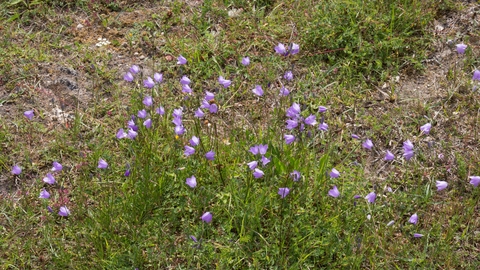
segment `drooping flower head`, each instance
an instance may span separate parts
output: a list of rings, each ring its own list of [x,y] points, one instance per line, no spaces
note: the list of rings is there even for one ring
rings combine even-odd
[[[193,136],[189,141],[191,145],[192,146],[194,147],[198,145],[200,142],[199,138],[195,136]]]
[[[213,114],[218,112],[218,108],[217,104],[214,103],[210,105],[209,108],[209,112]]]
[[[312,114],[310,115],[309,116],[305,118],[304,122],[305,124],[313,126],[317,124],[316,120],[316,116]]]
[[[300,49],[298,44],[294,43],[292,43],[291,46],[290,50],[290,54],[293,55],[298,54]]]
[[[279,43],[278,45],[274,47],[276,53],[282,55],[286,55],[287,53],[287,51],[284,45],[285,44]]]
[[[20,175],[22,171],[21,167],[17,166],[19,165],[14,165],[12,168],[11,173],[14,175]]]
[[[294,170],[291,174],[290,172],[290,175],[294,182],[296,182],[300,180],[301,179],[301,175],[299,171]]]
[[[140,70],[139,66],[135,65],[132,65],[130,69],[128,70],[133,74],[137,74]]]
[[[298,103],[294,103],[287,109],[286,116],[289,118],[298,118],[300,115],[301,109],[299,104]]]
[[[124,78],[125,81],[131,82],[135,79],[134,78],[131,72],[126,72],[128,73],[125,73],[123,78]]]
[[[100,158],[98,162],[98,166],[97,167],[101,169],[106,169],[108,166],[108,164],[104,159]]]
[[[404,158],[408,161],[409,160],[414,156],[414,152],[413,147],[414,149],[413,143],[409,140],[405,141],[403,144],[404,155],[403,153]]]
[[[248,66],[250,63],[250,61],[249,57],[244,57],[241,62],[243,64],[241,65]]]
[[[338,186],[333,186],[333,188],[328,191],[328,195],[332,197],[336,198],[340,196],[340,193],[337,187]]]
[[[256,85],[254,89],[252,91],[255,95],[259,96],[263,96],[264,93],[262,87],[260,85]]]
[[[215,154],[213,151],[210,151],[206,153],[205,156],[207,160],[214,160]]]
[[[182,85],[187,85],[191,83],[191,81],[188,77],[184,75],[181,79],[180,82]]]
[[[361,139],[360,136],[359,136],[356,134],[351,134],[351,137],[354,139],[360,140]]]
[[[295,137],[294,135],[286,134],[284,135],[285,143],[288,145],[294,142],[295,141]]]
[[[415,239],[416,238],[420,238],[424,236],[423,234],[415,233],[414,234]]]
[[[165,114],[165,110],[163,106],[159,106],[161,107],[156,108],[155,112],[160,115],[164,115]]]
[[[184,154],[185,156],[189,156],[194,154],[195,153],[195,149],[193,147],[186,145],[185,147]]]
[[[55,179],[51,173],[49,173],[46,175],[47,176],[43,178],[43,182],[47,183],[48,184],[52,185],[56,182]]]
[[[177,64],[180,65],[185,65],[187,63],[187,59],[181,55],[179,55],[177,59]]]
[[[127,138],[132,140],[136,138],[138,135],[138,133],[133,129],[129,129],[126,135]]]
[[[63,168],[62,164],[58,163],[60,162],[54,161],[52,165],[53,166],[51,170],[53,172],[57,172],[62,170]]]
[[[34,112],[33,110],[29,110],[24,112],[24,116],[29,120],[32,120],[34,116]]]
[[[285,78],[288,82],[289,81],[293,80],[293,73],[291,71],[287,71],[284,75],[284,80]]]
[[[425,134],[429,134],[431,128],[431,124],[429,123],[426,124],[420,127],[421,132]]]
[[[145,79],[144,82],[144,87],[149,88],[153,88],[155,84],[155,83],[151,77],[147,77],[146,81]]]
[[[145,109],[141,109],[143,110],[138,111],[137,115],[138,117],[143,119],[146,118],[148,113],[147,112]]]
[[[148,107],[152,106],[153,102],[153,101],[152,97],[147,95],[147,97],[146,95],[142,102],[146,107]]]
[[[254,161],[247,163],[247,167],[248,166],[250,170],[255,170],[253,169],[257,168],[258,164],[258,161]]]
[[[152,120],[149,118],[150,119],[146,119],[143,123],[143,124],[147,129],[151,128],[152,124]]]
[[[204,112],[200,109],[202,108],[198,108],[195,112],[194,116],[197,118],[203,118],[204,116]]]
[[[280,88],[280,95],[283,96],[288,96],[290,93],[290,91],[286,88],[283,86]]]
[[[279,188],[278,193],[281,197],[282,199],[286,197],[289,194],[290,190],[290,189],[286,187],[284,188]]]
[[[328,109],[327,108],[323,106],[319,106],[318,111],[319,113],[323,113],[327,111]]]
[[[65,217],[69,215],[70,215],[70,211],[69,210],[66,206],[61,206],[63,207],[60,207],[58,214],[61,216]]]
[[[322,122],[319,126],[319,128],[318,129],[322,131],[328,131],[328,124],[327,124],[324,122]]]
[[[464,54],[468,46],[462,43],[458,44],[456,44],[456,47],[457,53],[462,54]]]
[[[413,224],[417,224],[418,220],[418,216],[416,213],[412,215],[409,219],[409,223]]]
[[[447,188],[448,184],[446,181],[441,181],[437,180],[436,183],[437,191],[440,191],[446,188]]]
[[[366,139],[364,143],[362,145],[363,148],[370,150],[373,146],[373,144],[371,140],[370,139]]]
[[[191,177],[186,179],[186,183],[189,187],[194,188],[197,186],[197,182],[195,176],[192,175]]]
[[[188,84],[182,84],[182,92],[186,94],[191,94],[193,92],[191,88]]]
[[[253,174],[254,177],[258,179],[259,178],[263,177],[264,176],[264,172],[257,168],[255,168]]]
[[[41,192],[40,191],[40,195],[39,198],[46,199],[50,198],[50,193],[43,188]]]
[[[384,160],[389,161],[393,160],[395,157],[393,153],[392,153],[388,150],[387,149],[386,154]]]
[[[205,91],[205,93],[204,100],[208,102],[207,103],[209,102],[207,101],[214,100],[215,96],[215,94],[209,91]],[[208,104],[204,104],[206,105]],[[207,107],[209,106],[205,106]]]
[[[475,70],[473,74],[472,80],[480,81],[480,70]]]
[[[331,178],[338,178],[340,175],[339,171],[334,168],[333,168],[330,173],[331,174],[329,174]]]
[[[471,184],[476,187],[480,185],[480,176],[471,176],[469,177],[470,181],[470,185]]]
[[[223,79],[225,78],[221,76],[220,75],[218,80],[221,85],[225,88],[229,87],[231,84],[231,80],[229,80]]]
[[[155,73],[154,75],[154,79],[157,83],[161,83],[163,80],[163,74],[161,73]]]
[[[211,223],[212,219],[212,214],[209,212],[205,212],[201,217],[202,221],[203,221],[207,223]]]
[[[364,198],[367,199],[369,203],[374,203],[376,198],[376,196],[375,192],[372,192],[370,193]]]

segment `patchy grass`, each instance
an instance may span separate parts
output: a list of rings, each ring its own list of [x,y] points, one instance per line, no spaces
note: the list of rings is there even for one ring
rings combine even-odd
[[[462,16],[476,11],[466,4],[453,12],[451,1],[404,1],[385,2],[327,1],[320,5],[309,1],[175,1],[161,6],[154,3],[135,4],[121,1],[46,1],[37,5],[29,2],[2,4],[0,86],[0,159],[0,223],[2,227],[0,241],[2,268],[73,268],[144,269],[195,268],[199,269],[288,268],[478,268],[479,221],[477,214],[480,191],[468,183],[470,176],[478,175],[478,94],[470,89],[477,83],[470,80],[480,51],[477,31],[453,43],[465,42],[469,47],[465,55],[459,55],[442,40],[457,38],[435,29],[434,20],[445,20],[440,15]],[[305,126],[286,129],[287,113],[295,102],[300,106],[295,118]],[[282,56],[273,51],[278,44],[300,44],[300,52]],[[131,83],[121,79],[134,63],[141,68]],[[151,88],[144,87],[144,80],[162,72],[163,80]],[[402,146],[408,139],[414,144],[414,157],[406,160]],[[188,75],[193,94],[186,94],[178,80]],[[218,107],[216,114],[203,107],[204,118],[193,117],[200,105]],[[133,136],[131,119],[138,129],[136,138],[120,138],[119,128]],[[217,82],[220,75],[233,82],[227,89]],[[64,164],[61,172],[50,172],[54,160]],[[49,172],[57,179],[53,186],[42,181]],[[448,188],[437,192],[436,180],[447,181]],[[265,152],[254,154],[253,145],[269,146]],[[366,138],[374,141],[372,150],[361,147]],[[263,88],[263,97],[251,93],[256,84]],[[431,122],[432,130],[427,134],[420,132],[420,127]],[[71,211],[66,218],[57,214],[63,205]],[[387,149],[396,156],[391,162],[383,160]],[[35,115],[31,121],[22,115],[24,111],[32,109]],[[440,64],[427,64],[426,56],[432,54]],[[305,119],[315,114],[317,123],[311,127]],[[15,164],[23,168],[20,175],[10,173]],[[185,181],[195,175],[197,185],[192,188]],[[43,188],[51,194],[47,200],[38,197]],[[374,191],[376,200],[370,204],[364,197]],[[177,65],[179,54],[187,58],[187,65]],[[297,137],[292,144],[286,144],[285,134]],[[292,91],[287,97],[279,94],[282,86]],[[201,218],[207,211],[213,215],[211,223]],[[109,163],[106,169],[98,168],[100,158]],[[415,212],[419,216],[416,225],[408,221]],[[202,103],[206,91],[216,96]],[[242,66],[241,59],[250,56],[250,65]],[[111,43],[100,47],[98,38],[104,38]],[[286,71],[293,71],[293,80],[284,79]],[[153,98],[153,106],[145,106],[147,95]],[[194,148],[196,153],[186,156],[187,145]],[[328,132],[317,129],[323,122],[328,124]],[[211,161],[204,156],[212,150],[216,154]],[[340,172],[339,178],[331,177],[333,167]],[[199,145],[191,144],[192,135],[199,138]],[[426,78],[410,75],[423,70]],[[157,107],[163,106],[166,114],[157,114]],[[181,121],[186,133],[176,131]],[[142,109],[148,114],[144,119],[138,116]],[[334,196],[333,187],[338,187],[339,197]],[[319,105],[329,109],[319,113]],[[298,180],[291,173],[300,172]]]

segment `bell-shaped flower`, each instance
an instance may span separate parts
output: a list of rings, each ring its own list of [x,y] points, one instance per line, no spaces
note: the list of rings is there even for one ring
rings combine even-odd
[[[286,197],[289,194],[290,190],[290,189],[286,187],[284,188],[279,188],[278,193],[281,197],[282,199]]]
[[[264,176],[264,172],[257,168],[255,168],[253,174],[254,177],[258,179],[259,178],[263,177]]]
[[[186,94],[191,94],[193,92],[191,88],[188,84],[183,84],[182,87],[182,92]]]
[[[376,196],[375,192],[372,192],[370,193],[364,198],[367,199],[369,203],[374,203],[376,198]]]
[[[212,214],[209,212],[205,212],[201,217],[202,221],[203,221],[207,223],[211,223],[212,219]]]
[[[295,170],[291,173],[290,172],[290,176],[294,182],[296,182],[300,180],[301,179],[301,175],[300,172],[299,172]]]
[[[464,54],[468,46],[462,43],[458,44],[456,46],[457,53],[462,54]]]
[[[338,178],[340,175],[339,171],[334,168],[333,168],[330,173],[331,174],[329,174],[331,178]]]
[[[198,145],[200,142],[199,138],[195,136],[193,136],[189,141],[191,145],[192,146],[194,147]]]
[[[425,134],[429,134],[431,128],[431,124],[429,123],[426,124],[420,127],[421,132]]]
[[[415,239],[416,238],[420,238],[424,236],[423,234],[415,233],[414,234]]]
[[[470,181],[470,185],[471,184],[476,187],[480,185],[480,176],[471,176],[469,177]]]
[[[357,139],[360,140],[361,139],[360,136],[359,136],[355,134],[351,134],[351,136],[353,139]]]
[[[206,153],[205,156],[207,160],[214,160],[215,154],[213,151],[210,151]]]
[[[384,160],[389,161],[393,160],[395,157],[393,153],[392,153],[388,150],[387,149],[386,154],[384,158]]]
[[[210,113],[214,114],[218,112],[218,106],[214,103],[210,105],[209,110]]]
[[[203,118],[204,116],[204,112],[200,109],[202,108],[198,108],[195,112],[195,115],[193,115],[197,118]]]
[[[136,138],[138,135],[138,134],[135,130],[131,129],[129,129],[126,136],[127,138],[132,140]]]
[[[278,45],[274,47],[276,53],[284,56],[285,55],[287,54],[286,48],[285,48],[284,44],[280,43]]]
[[[441,181],[437,180],[436,183],[437,191],[440,191],[446,188],[447,188],[448,184],[446,181]]]
[[[291,93],[290,92],[286,87],[282,86],[280,89],[280,95],[283,96],[287,96]]]
[[[106,169],[108,166],[108,164],[104,159],[100,158],[98,162],[98,166],[97,167],[101,169]]]
[[[65,217],[69,215],[70,215],[70,211],[69,210],[66,206],[61,206],[63,207],[60,207],[58,214],[61,216]]]
[[[33,110],[29,110],[24,112],[24,116],[29,120],[32,120],[34,116],[34,112]]]
[[[248,66],[250,63],[250,61],[249,57],[244,57],[241,62],[243,64],[241,65]]]
[[[265,155],[268,149],[268,145],[267,144],[263,145],[261,144],[259,145],[258,146],[258,153],[261,155]]]
[[[316,120],[316,116],[312,114],[310,115],[309,116],[305,118],[304,122],[305,124],[313,126],[317,124]]]
[[[416,213],[412,215],[409,219],[409,223],[413,224],[417,224],[418,220],[418,216]]]
[[[152,120],[150,119],[148,119],[144,121],[143,124],[147,129],[150,129],[152,125]]]
[[[39,198],[46,199],[50,198],[50,194],[49,192],[45,190],[45,187],[40,193],[40,194]]]
[[[192,175],[191,177],[186,179],[186,183],[189,187],[194,188],[197,186],[197,182],[195,176]]]
[[[264,156],[262,156],[262,165],[265,166],[269,163],[270,163],[271,160],[268,158]]]
[[[154,75],[154,79],[157,83],[161,83],[163,80],[163,74],[161,73],[155,73]]]
[[[475,70],[473,74],[472,80],[476,81],[474,80],[480,81],[480,70]]]
[[[132,65],[130,69],[128,70],[133,74],[138,74],[136,73],[140,72],[140,68],[136,65]]]
[[[191,81],[188,77],[184,75],[181,79],[180,82],[182,85],[187,85],[191,83]]]
[[[151,77],[147,77],[146,81],[145,79],[144,82],[144,87],[149,88],[153,88],[155,84],[155,83]]]
[[[208,104],[208,101],[213,100],[215,98],[215,94],[209,91],[205,91],[205,95],[204,100],[207,101]]]
[[[290,50],[290,54],[293,55],[298,54],[300,49],[298,44],[294,43],[292,43]]]
[[[336,198],[340,196],[340,193],[337,187],[338,186],[333,186],[333,188],[328,191],[328,195],[332,197]]]
[[[371,140],[370,139],[366,139],[366,140],[362,145],[363,148],[370,150],[373,146],[373,144]]]
[[[248,166],[250,170],[254,170],[258,165],[258,162],[257,161],[253,161],[248,163],[247,162],[247,166]]]
[[[174,131],[176,135],[183,135],[186,131],[183,125],[181,126],[175,126]]]
[[[165,114],[165,110],[163,106],[159,106],[161,107],[156,108],[155,112],[160,115],[164,115]]]
[[[185,65],[187,62],[186,58],[181,55],[179,55],[177,59],[177,64],[180,65]]]
[[[328,124],[327,124],[324,122],[322,122],[319,126],[319,128],[317,129],[324,131],[328,131]]]
[[[131,82],[135,79],[134,78],[131,72],[126,72],[128,73],[125,73],[123,78],[124,78],[125,81]]]
[[[147,97],[146,95],[142,102],[146,107],[148,107],[152,106],[153,102],[153,101],[152,97],[147,95]]]
[[[285,143],[288,145],[294,142],[295,141],[295,137],[294,135],[286,134],[284,135]]]
[[[12,168],[11,173],[14,175],[20,175],[22,171],[21,167],[17,166],[19,165],[14,165]]]
[[[53,172],[57,172],[62,170],[63,168],[62,164],[58,163],[60,162],[54,161],[52,165],[52,167],[51,171]]]
[[[187,145],[185,146],[185,150],[184,152],[185,156],[189,156],[194,154],[195,153],[195,149],[192,147]]]
[[[259,96],[263,96],[264,93],[262,87],[260,85],[256,85],[254,89],[252,91],[255,95]]]
[[[289,119],[287,120],[286,121],[286,125],[287,123],[286,128],[290,130],[291,130],[297,127],[298,126],[298,122],[297,120]]]
[[[143,119],[147,117],[147,111],[145,109],[141,109],[143,110],[138,111],[137,115],[138,117]]]
[[[227,80],[223,78],[225,77],[219,76],[219,79],[218,80],[221,85],[225,88],[228,88],[231,84],[231,80]]]
[[[46,177],[43,178],[43,182],[47,183],[48,184],[52,185],[56,182],[54,176],[50,173],[49,172],[46,176]]]
[[[299,117],[301,110],[300,105],[298,103],[294,103],[287,109],[286,116],[289,118],[295,118]]]

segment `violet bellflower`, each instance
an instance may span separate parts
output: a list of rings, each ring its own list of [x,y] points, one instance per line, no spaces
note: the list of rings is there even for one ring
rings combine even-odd
[[[258,153],[261,155],[265,155],[268,149],[268,145],[267,144],[263,145],[261,144],[259,145],[258,146]]]
[[[124,78],[125,81],[131,82],[135,79],[134,78],[131,72],[126,72],[128,73],[125,73],[123,78]]]
[[[336,198],[340,196],[340,193],[337,187],[338,186],[333,186],[333,188],[328,191],[328,195],[332,197]]]
[[[62,170],[63,168],[62,164],[58,163],[60,162],[54,161],[52,165],[53,166],[51,170],[53,172],[57,172]]]
[[[415,239],[416,238],[420,238],[424,236],[423,234],[415,233],[414,234]]]
[[[473,74],[472,80],[475,81],[480,81],[480,70],[475,70]]]
[[[187,63],[187,59],[181,55],[179,55],[177,59],[177,64],[180,65],[185,65]]]
[[[32,120],[34,116],[34,112],[33,110],[29,110],[24,112],[24,116],[29,120]]]
[[[211,223],[212,219],[212,214],[209,212],[205,212],[201,217],[202,221],[203,221],[207,223]]]
[[[197,185],[196,177],[193,174],[191,177],[186,179],[186,184],[191,188],[195,188]]]
[[[138,128],[135,123],[133,119],[132,119],[130,120],[129,120],[127,124],[128,128],[133,129],[131,130],[137,131],[138,129]]]
[[[213,151],[210,151],[206,153],[205,156],[207,160],[214,160],[215,154]]]
[[[293,55],[298,54],[300,49],[298,44],[294,43],[292,43],[291,46],[290,50],[290,54]]]
[[[288,82],[289,81],[293,80],[293,73],[291,71],[287,71],[284,75],[284,80],[285,78]]]
[[[40,196],[38,197],[42,199],[46,199],[50,198],[50,193],[43,188],[41,192],[40,191]]]
[[[61,216],[65,217],[69,215],[70,215],[70,210],[65,206],[61,206],[63,207],[60,207],[58,214]]]
[[[456,44],[456,49],[458,54],[464,54],[468,46],[462,43],[458,44]]]
[[[225,88],[228,88],[231,84],[231,80],[227,80],[223,78],[225,77],[219,76],[218,82]]]
[[[262,155],[262,165],[265,166],[269,163],[270,163],[271,160],[268,158]]]
[[[96,166],[100,169],[104,169],[108,168],[108,164],[104,159],[100,158],[98,162],[98,166]]]
[[[20,175],[22,171],[21,167],[17,166],[19,165],[14,165],[12,168],[11,173],[14,175]]]
[[[241,62],[243,64],[241,65],[248,66],[250,63],[250,58],[248,57],[244,57]]]
[[[374,203],[376,199],[376,195],[375,192],[373,192],[369,193],[368,195],[366,195],[365,199],[367,199],[369,203]]]
[[[152,121],[150,118],[146,120],[143,122],[143,124],[147,129],[150,129],[152,125]]]
[[[425,134],[429,134],[431,128],[431,124],[429,123],[426,124],[420,127],[421,132]]]
[[[161,83],[163,80],[163,74],[161,73],[155,73],[154,75],[154,79],[157,83]]]
[[[357,139],[360,140],[361,139],[360,136],[359,136],[355,134],[351,134],[351,136],[353,139]]]
[[[286,134],[284,135],[285,143],[288,145],[294,142],[295,141],[295,137],[294,135]]]
[[[140,72],[140,70],[139,66],[135,65],[132,65],[130,69],[129,70],[132,74],[136,74]]]
[[[173,113],[172,114],[173,117],[176,118],[181,118],[183,114],[183,109],[181,108],[177,108],[179,109],[174,109]]]
[[[146,107],[148,107],[152,106],[153,102],[153,101],[152,97],[147,95],[147,97],[146,95],[142,102]]]
[[[331,174],[329,174],[331,178],[338,178],[340,175],[339,171],[334,168],[333,168],[330,173]]]
[[[191,83],[191,81],[188,77],[184,75],[181,79],[180,82],[182,85],[187,85]]]
[[[368,150],[369,150],[374,146],[371,140],[370,139],[366,139],[366,140],[362,145],[362,147]]]
[[[414,156],[414,152],[413,147],[414,149],[413,143],[409,140],[405,141],[403,144],[404,155],[403,153],[404,158],[408,161],[409,160]]]
[[[247,162],[247,166],[248,166],[250,170],[254,170],[256,167],[257,169],[258,163],[257,161],[253,161],[248,163]]]
[[[147,111],[145,109],[141,109],[143,110],[138,111],[137,115],[138,117],[143,119],[147,117]]]
[[[474,187],[478,187],[480,184],[480,176],[471,176],[469,177],[470,181],[469,183],[473,185]]]
[[[258,179],[259,178],[263,177],[264,176],[264,172],[257,168],[255,168],[253,174],[254,177]]]
[[[294,103],[287,109],[286,116],[289,118],[295,118],[299,117],[301,110],[300,105],[298,103]]]
[[[156,108],[155,112],[160,115],[164,115],[165,114],[165,110],[163,106],[159,106],[161,107]]]
[[[318,111],[319,113],[323,113],[327,111],[328,109],[327,108],[323,106],[319,106]]]
[[[136,138],[138,135],[138,134],[135,130],[131,129],[129,129],[126,136],[127,138],[132,140]]]
[[[286,129],[287,129],[291,130],[296,128],[298,126],[298,122],[297,120],[289,119],[287,120],[286,121]]]
[[[172,123],[176,125],[177,126],[181,126],[182,124],[182,118],[180,117],[174,117],[172,121]]]
[[[195,149],[193,147],[186,145],[185,147],[184,154],[185,156],[189,156],[194,154],[195,153]]]
[[[322,131],[328,131],[328,124],[327,124],[324,122],[322,122],[319,126],[319,128],[318,129]]]
[[[300,180],[301,178],[301,173],[298,171],[294,170],[291,174],[290,172],[290,175],[293,181],[296,182]]]
[[[147,77],[146,81],[145,79],[144,82],[144,87],[149,88],[149,89],[154,87],[155,83],[151,77]]]
[[[183,135],[186,131],[186,130],[183,125],[181,126],[175,126],[174,131],[176,135]]]
[[[289,193],[290,191],[291,190],[287,187],[283,188],[279,188],[278,193],[282,199],[286,197]]]
[[[306,118],[305,118],[304,122],[305,124],[313,126],[317,124],[316,120],[316,116],[312,114],[310,115]]]
[[[200,109],[202,108],[198,108],[195,112],[194,116],[197,118],[203,118],[204,116],[204,112]]]
[[[418,216],[416,213],[412,215],[409,219],[409,223],[413,224],[417,224],[418,220]]]
[[[287,51],[284,45],[285,44],[279,43],[278,45],[274,47],[274,49],[276,53],[284,56],[287,55]]]
[[[186,94],[191,94],[193,92],[191,88],[188,84],[182,84],[182,92]]]
[[[395,157],[393,153],[392,153],[388,150],[387,149],[386,154],[384,158],[385,161],[390,161],[394,159]]]
[[[253,146],[249,149],[249,153],[250,151],[253,155],[257,155],[259,152],[259,145],[255,145]]]
[[[262,87],[260,85],[256,85],[254,89],[252,91],[255,95],[259,96],[263,96],[264,93]]]
[[[198,137],[194,136],[188,141],[190,142],[191,146],[195,147],[196,146],[200,143],[200,139]]]
[[[280,89],[280,95],[283,96],[287,96],[291,93],[290,92],[286,87],[282,86]]]
[[[44,182],[51,185],[55,184],[56,180],[55,182],[55,179],[51,173],[49,173],[46,175],[47,176],[43,178],[43,182]]]
[[[209,110],[210,113],[214,114],[218,112],[218,108],[217,104],[214,103],[210,105]]]
[[[205,93],[204,100],[208,102],[207,103],[209,102],[207,101],[214,100],[215,96],[215,94],[209,91],[205,91]]]
[[[446,188],[447,188],[448,184],[446,181],[442,181],[438,180],[436,182],[437,191],[440,191]]]

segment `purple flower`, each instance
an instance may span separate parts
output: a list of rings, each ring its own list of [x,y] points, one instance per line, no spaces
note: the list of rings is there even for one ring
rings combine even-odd
[[[174,131],[176,135],[183,135],[186,131],[184,127],[182,126],[175,126]]]
[[[285,46],[281,43],[278,44],[278,45],[274,47],[276,53],[282,55],[284,55],[284,57],[287,53]]]
[[[437,191],[440,191],[446,188],[447,188],[448,184],[446,181],[441,181],[437,180],[436,183]]]
[[[370,150],[373,146],[373,144],[371,140],[369,139],[367,139],[362,145],[363,148]]]
[[[259,96],[263,96],[264,93],[262,87],[260,85],[256,85],[254,89],[252,91],[255,95]]]
[[[405,141],[403,144],[404,155],[403,153],[404,158],[408,161],[409,160],[414,156],[414,152],[413,149],[414,147],[411,141],[409,140]]]
[[[155,83],[151,77],[147,77],[146,81],[145,79],[144,82],[144,87],[149,88],[153,88],[155,84]]]
[[[231,80],[227,80],[223,78],[225,77],[219,76],[219,79],[218,80],[221,85],[223,85],[224,88],[226,88],[230,86],[231,84]]]
[[[163,106],[159,106],[161,107],[156,108],[155,112],[160,115],[164,115],[165,114],[165,110]]]
[[[192,188],[195,188],[197,186],[197,182],[195,176],[192,175],[191,177],[186,179],[186,184]]]
[[[132,74],[137,74],[140,70],[140,68],[136,65],[132,65],[130,69],[129,69]]]
[[[151,129],[152,123],[151,119],[148,119],[144,121],[143,124],[145,127],[149,129],[150,127]]]
[[[268,162],[269,164],[271,160],[264,156],[262,156],[262,165],[264,166],[268,164]]]
[[[472,80],[476,81],[474,80],[480,81],[480,72],[479,70],[475,70],[473,75]]]
[[[476,187],[479,186],[480,182],[480,176],[471,176],[469,177],[470,181],[470,185],[471,184]]]
[[[462,54],[464,54],[466,50],[466,49],[468,46],[462,43],[456,45],[457,53]]]
[[[207,101],[213,100],[215,97],[214,93],[207,91],[205,91],[205,95],[204,100]]]
[[[284,188],[279,188],[278,194],[280,195],[282,199],[286,197],[289,194],[290,190],[290,189],[286,187]]]
[[[370,193],[364,198],[367,199],[369,203],[374,203],[376,198],[376,194],[373,192]]]
[[[258,165],[258,162],[257,161],[253,161],[248,163],[247,162],[247,166],[248,166],[250,170],[254,170]]]
[[[331,178],[338,178],[340,175],[339,171],[334,168],[333,168],[330,173],[331,174],[329,174]]]
[[[204,113],[199,107],[196,112],[195,110],[195,115],[193,115],[197,118],[202,118],[204,117]]]
[[[384,160],[389,161],[393,160],[395,157],[388,149],[386,152],[386,154]]]
[[[185,146],[185,150],[184,152],[185,156],[189,156],[194,154],[195,153],[195,149],[192,147],[187,145]]]
[[[340,196],[340,193],[337,187],[338,186],[333,186],[333,188],[329,190],[328,195],[332,197],[336,198]]]
[[[295,140],[295,136],[293,135],[285,134],[284,137],[286,144],[288,145],[294,142]]]
[[[187,84],[183,84],[182,87],[182,92],[187,94],[191,94],[193,92],[189,85]]]
[[[145,98],[143,100],[143,104],[147,107],[148,107],[152,106],[153,102],[153,100],[151,96],[145,96]]]
[[[306,118],[305,118],[304,122],[305,124],[313,126],[317,124],[316,120],[316,116],[311,114],[312,115],[310,115]]]
[[[33,110],[29,110],[24,112],[24,116],[29,120],[32,120],[34,116],[34,112]]]
[[[287,121],[286,119],[286,124],[287,124],[286,128],[290,130],[291,130],[297,127],[298,125],[298,121],[296,120],[288,119]]]
[[[189,140],[190,143],[193,147],[198,145],[200,141],[198,137],[194,136]]]
[[[290,118],[297,118],[299,116],[301,109],[299,104],[297,103],[293,103],[292,106],[287,109],[286,116]]]
[[[141,109],[143,110],[138,111],[137,115],[139,118],[143,118],[142,119],[147,117],[147,113],[145,109]]]
[[[176,118],[181,118],[183,114],[183,109],[181,108],[177,108],[179,109],[174,109],[173,113],[172,114],[173,117]]]
[[[259,146],[257,145],[252,146],[249,150],[249,153],[250,151],[253,155],[257,155],[259,152]]]
[[[207,110],[210,106],[209,100],[208,102],[205,98],[203,101],[202,99],[202,106],[201,104],[200,108],[207,108]]]
[[[416,238],[420,238],[424,236],[423,234],[415,233],[414,234],[415,239]]]
[[[55,179],[51,173],[49,173],[46,175],[47,176],[43,178],[43,182],[47,183],[48,184],[53,185],[55,183]]]
[[[290,92],[288,89],[283,86],[282,86],[280,90],[280,95],[283,96],[287,96],[291,93]]]
[[[154,75],[154,79],[157,83],[161,83],[163,80],[163,74],[161,73],[155,73]]]
[[[292,55],[294,55],[299,53],[299,45],[295,43],[292,43],[290,51],[291,56]]]
[[[207,222],[205,223],[210,223],[212,220],[212,214],[209,212],[205,212],[201,217],[202,221]]]
[[[40,194],[39,198],[46,199],[50,198],[50,193],[47,193],[49,192],[45,190],[45,187],[40,193]]]
[[[207,160],[214,160],[215,154],[213,151],[210,151],[206,153],[205,156]]]
[[[127,168],[124,174],[125,178],[126,177],[130,176],[131,172],[131,171],[128,167],[128,170]]]
[[[131,129],[135,131],[139,130],[138,129],[138,128],[135,124],[134,120],[132,119],[128,121],[127,126]]]
[[[264,176],[264,172],[257,168],[255,168],[253,174],[254,177],[258,179],[259,178],[263,177]]]
[[[351,134],[351,137],[354,139],[358,139],[359,141],[360,138],[361,137],[355,134]]]
[[[412,215],[409,219],[409,223],[413,224],[417,224],[418,220],[418,216],[416,213]]]
[[[182,65],[186,64],[187,62],[186,58],[181,55],[179,55],[177,59],[177,61],[178,59],[177,64]]]
[[[20,175],[22,171],[22,170],[18,165],[14,165],[12,168],[11,173],[14,175]]]
[[[177,126],[182,126],[182,118],[178,117],[174,117],[172,121],[172,123],[173,123]]]
[[[210,113],[217,113],[218,111],[218,106],[215,104],[211,104],[209,108]]]
[[[101,169],[106,169],[108,166],[108,164],[104,159],[100,158],[98,162],[98,166],[97,167]]]
[[[51,213],[53,213],[53,208],[52,210],[51,206],[47,206],[47,210]]]
[[[290,174],[290,175],[292,178],[294,182],[296,182],[300,180],[301,176],[300,172],[299,172],[295,170],[291,173]]]
[[[124,78],[125,81],[131,82],[135,79],[134,78],[131,72],[126,72],[128,73],[125,73],[123,78]]]
[[[250,61],[249,57],[244,57],[241,62],[243,64],[241,65],[248,66],[250,63]]]
[[[188,77],[184,75],[181,79],[180,82],[182,85],[187,85],[191,83],[191,81]]]
[[[198,242],[197,238],[195,236],[191,235],[189,236],[192,241],[197,242]]]
[[[69,215],[70,215],[70,211],[69,210],[66,206],[61,206],[63,207],[60,207],[58,214],[61,216],[65,217]]]
[[[318,112],[321,113],[323,113],[327,111],[327,108],[323,106],[319,106]]]
[[[53,172],[61,171],[63,168],[63,166],[58,162],[54,161],[52,166],[53,166],[51,170]]]
[[[317,129],[324,131],[328,131],[328,124],[327,124],[324,122],[322,122],[319,126],[319,128]]]
[[[287,71],[284,75],[284,80],[285,78],[288,82],[289,81],[293,80],[293,73],[291,71]]]
[[[135,130],[131,129],[129,129],[127,133],[127,138],[131,139],[132,140],[136,138],[138,134]]]
[[[268,149],[268,145],[267,144],[263,145],[261,144],[259,145],[258,146],[258,153],[261,155],[265,155]]]
[[[420,127],[421,132],[423,132],[425,134],[429,134],[431,128],[431,124],[429,123],[426,124]]]

